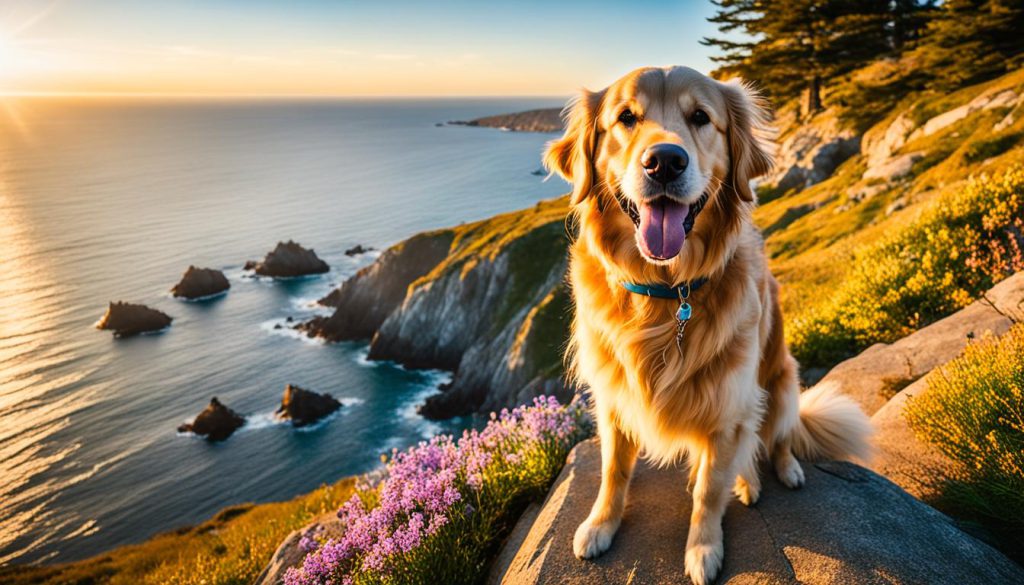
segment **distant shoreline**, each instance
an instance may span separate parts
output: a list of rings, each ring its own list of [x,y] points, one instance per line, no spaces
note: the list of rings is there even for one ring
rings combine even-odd
[[[449,121],[448,125],[457,125],[494,128],[510,131],[523,132],[554,133],[563,131],[563,125],[561,117],[561,108],[544,108],[520,112],[503,114],[483,117],[466,121],[459,120]]]

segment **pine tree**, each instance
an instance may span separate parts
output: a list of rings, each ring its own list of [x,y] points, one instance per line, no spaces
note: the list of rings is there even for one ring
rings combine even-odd
[[[811,115],[821,109],[823,88],[837,78],[873,60],[901,49],[923,25],[916,17],[916,11],[933,0],[908,0],[716,0],[717,14],[710,19],[727,38],[703,38],[702,43],[719,49],[722,53],[713,59],[722,66],[714,73],[720,77],[737,75],[756,80],[765,91],[780,101],[787,101],[803,95],[803,112]]]
[[[1024,0],[945,0],[931,21],[915,53],[932,78],[930,86],[939,89],[948,89],[983,80],[1020,66],[1024,58]]]

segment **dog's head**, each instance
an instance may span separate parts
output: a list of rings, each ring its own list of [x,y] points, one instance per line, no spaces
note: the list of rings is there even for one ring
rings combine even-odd
[[[636,69],[601,92],[584,91],[567,109],[567,129],[563,137],[550,143],[545,154],[545,165],[573,184],[572,202],[576,205],[591,197],[614,200],[612,213],[623,213],[633,223],[635,241],[643,259],[663,265],[679,255],[701,209],[708,204],[721,205],[724,197],[734,197],[736,205],[751,204],[755,200],[748,181],[769,171],[772,158],[758,137],[767,115],[756,96],[740,82],[721,83],[686,67]]]

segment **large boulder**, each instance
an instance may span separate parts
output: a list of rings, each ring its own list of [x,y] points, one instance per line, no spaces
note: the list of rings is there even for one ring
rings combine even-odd
[[[868,181],[877,180],[888,182],[901,178],[911,173],[914,164],[924,158],[925,152],[913,152],[892,158],[881,164],[868,168],[863,175],[863,179]]]
[[[830,177],[837,167],[860,150],[860,136],[851,130],[843,129],[833,112],[826,111],[783,138],[777,149],[775,163],[772,173],[763,180],[763,184],[780,192],[785,192],[793,189],[802,190]]]
[[[113,330],[115,337],[126,337],[146,333],[160,331],[170,326],[172,318],[159,310],[153,309],[141,304],[135,304],[123,302],[111,302],[105,314],[95,326],[100,330]]]
[[[275,277],[295,277],[325,273],[330,269],[327,263],[320,259],[312,249],[307,249],[295,242],[290,240],[286,242],[279,242],[274,250],[268,253],[262,262],[250,261],[245,264],[245,269],[254,271],[257,275]]]
[[[341,407],[341,403],[329,394],[321,394],[303,389],[297,386],[288,384],[284,392],[281,404],[275,414],[279,419],[291,421],[294,426],[299,427],[311,424],[333,413]]]
[[[313,539],[325,540],[330,539],[340,539],[344,533],[344,525],[338,517],[336,512],[332,511],[320,516],[306,526],[301,529],[293,531],[283,540],[261,573],[256,578],[254,585],[283,585],[288,568],[299,567],[312,547],[309,546]]]
[[[179,282],[171,290],[173,296],[193,300],[207,298],[224,293],[230,288],[230,284],[224,273],[219,270],[189,266]]]
[[[905,113],[901,113],[883,129],[880,125],[866,133],[862,144],[862,153],[866,159],[868,169],[880,167],[887,163],[891,156],[900,150],[916,127],[912,118]]]
[[[193,422],[180,425],[177,430],[181,432],[190,432],[202,436],[211,441],[220,441],[228,438],[231,434],[245,423],[245,419],[213,397],[207,407],[195,418]]]
[[[749,509],[733,499],[724,517],[725,563],[718,584],[907,584],[1024,583],[1024,571],[996,550],[960,530],[948,517],[913,498],[886,479],[851,463],[804,464],[807,483],[801,490],[790,491],[772,477],[766,477],[760,502]],[[670,585],[690,583],[684,575],[683,558],[692,500],[686,492],[686,471],[677,468],[659,469],[644,463],[639,464],[629,495],[625,518],[610,550],[596,560],[581,561],[572,554],[572,538],[577,525],[586,517],[599,488],[600,454],[596,439],[577,445],[542,507],[533,514],[525,514],[494,565],[488,583],[524,585],[546,583],[573,584],[618,583]]]
[[[926,395],[929,391],[929,379],[938,373],[934,371],[901,391],[873,415],[871,419],[875,432],[874,443],[876,451],[869,465],[872,470],[888,478],[913,495],[929,503],[937,503],[942,494],[945,481],[957,477],[960,471],[959,464],[942,454],[935,446],[919,439],[910,428],[903,413],[909,399]]]
[[[1024,313],[1024,271],[1004,280],[991,289],[979,300],[959,311],[891,344],[875,344],[862,353],[835,366],[819,383],[837,384],[842,391],[859,403],[869,415],[875,413],[897,392],[935,368],[959,355],[970,339],[990,332],[998,335],[1009,329],[1013,322],[1012,316]]]

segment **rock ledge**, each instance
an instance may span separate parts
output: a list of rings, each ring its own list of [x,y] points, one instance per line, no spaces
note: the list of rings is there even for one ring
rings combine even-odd
[[[793,492],[765,473],[765,489],[758,504],[749,509],[733,499],[724,519],[726,561],[718,584],[907,584],[1024,583],[1024,570],[995,550],[960,530],[951,519],[918,501],[881,476],[850,463],[804,464],[808,484]],[[573,556],[571,542],[576,527],[586,516],[599,486],[600,454],[596,439],[577,446],[537,515],[525,514],[493,567],[488,583],[525,584],[554,583],[565,584],[618,583],[671,585],[690,583],[683,573],[683,556],[691,508],[684,469],[655,469],[643,463],[637,467],[623,523],[609,552],[594,561],[580,561]]]

